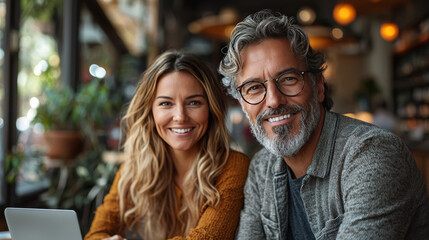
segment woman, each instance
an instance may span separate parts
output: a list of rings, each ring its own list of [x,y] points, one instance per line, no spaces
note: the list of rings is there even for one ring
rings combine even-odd
[[[224,122],[226,106],[223,101],[224,95],[213,74],[204,63],[191,55],[174,51],[170,51],[159,56],[144,74],[124,118],[127,129],[124,150],[127,160],[123,163],[103,204],[97,209],[94,220],[85,240],[104,239],[124,239],[126,232],[135,232],[142,239],[233,239],[243,202],[243,188],[247,174],[249,159],[244,155],[229,149],[228,133]]]

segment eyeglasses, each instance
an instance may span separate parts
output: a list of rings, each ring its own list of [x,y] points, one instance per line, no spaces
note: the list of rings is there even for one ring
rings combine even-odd
[[[277,78],[265,80],[261,82],[259,81],[252,81],[246,82],[236,88],[237,91],[239,91],[244,101],[250,104],[254,105],[258,104],[264,100],[266,96],[267,91],[265,83],[273,79],[277,88],[283,95],[291,97],[296,96],[301,93],[304,88],[304,74],[311,71],[300,71],[293,69],[284,72],[280,74]]]

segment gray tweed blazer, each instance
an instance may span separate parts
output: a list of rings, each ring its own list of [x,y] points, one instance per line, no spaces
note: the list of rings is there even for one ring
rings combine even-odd
[[[422,177],[409,150],[399,137],[372,125],[331,112],[326,112],[322,133],[311,164],[308,169],[301,188],[301,194],[310,225],[316,239],[349,239],[353,240],[370,239],[429,239],[429,201]],[[245,197],[244,207],[241,213],[240,223],[236,235],[236,239],[286,239],[287,234],[288,218],[287,167],[283,159],[275,156],[264,149],[255,155],[251,161],[248,178],[244,189]]]

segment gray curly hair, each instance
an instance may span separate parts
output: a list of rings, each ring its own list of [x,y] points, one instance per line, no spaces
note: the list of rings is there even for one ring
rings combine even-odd
[[[236,90],[237,86],[237,82],[236,78],[240,73],[242,69],[242,60],[239,52],[248,45],[261,42],[266,39],[273,38],[280,38],[284,37],[289,40],[292,53],[306,63],[309,71],[314,74],[321,74],[326,68],[324,55],[317,51],[314,51],[309,44],[309,40],[305,32],[299,26],[294,23],[294,19],[286,16],[280,13],[265,9],[248,16],[241,22],[237,24],[233,30],[226,54],[220,63],[218,71],[224,76],[222,82],[230,95],[239,100],[241,95]],[[325,98],[323,104],[326,109],[330,110],[333,104],[332,99],[327,95],[328,87],[325,81]],[[317,78],[312,77],[313,81]]]

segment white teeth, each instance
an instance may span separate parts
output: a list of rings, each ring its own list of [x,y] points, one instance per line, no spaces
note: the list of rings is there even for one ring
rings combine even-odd
[[[292,117],[291,116],[291,114],[287,114],[282,116],[271,118],[268,119],[269,122],[274,122],[278,121],[288,118]]]
[[[175,129],[171,128],[172,131],[176,133],[181,133],[181,134],[191,131],[192,128],[184,129]]]

